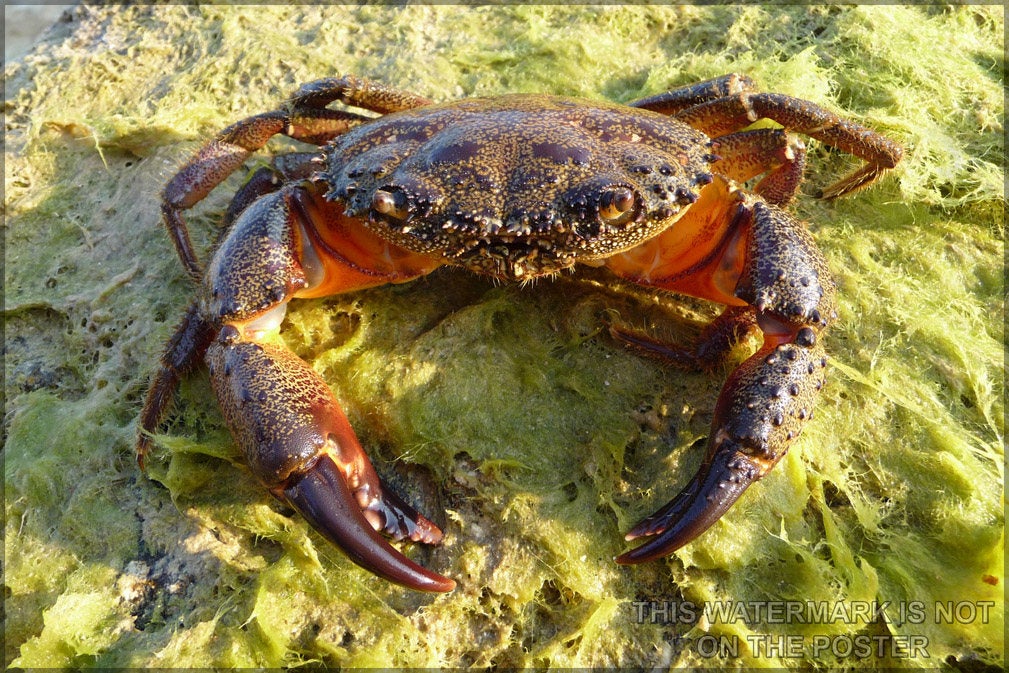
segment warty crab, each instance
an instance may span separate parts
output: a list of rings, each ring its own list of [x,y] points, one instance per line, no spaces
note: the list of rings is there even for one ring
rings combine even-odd
[[[199,284],[198,296],[168,343],[147,395],[139,423],[137,454],[141,465],[182,376],[205,361],[223,416],[255,477],[360,565],[392,582],[423,591],[449,591],[456,583],[415,563],[391,546],[384,536],[436,544],[443,533],[381,482],[327,384],[302,359],[262,338],[279,327],[290,299],[330,295],[414,279],[442,265],[456,265],[503,280],[524,280],[556,274],[580,263],[599,266],[635,283],[717,302],[727,308],[706,330],[696,350],[676,348],[616,327],[612,334],[635,348],[683,363],[710,364],[745,332],[761,331],[763,345],[730,374],[717,400],[705,457],[697,474],[681,493],[626,534],[651,539],[615,559],[628,565],[667,555],[701,534],[723,515],[749,486],[776,465],[809,418],[823,381],[826,359],[821,336],[835,317],[835,285],[807,228],[782,208],[797,192],[806,160],[800,133],[864,159],[863,165],[821,193],[827,199],[861,190],[898,163],[903,150],[882,135],[790,95],[757,92],[749,77],[727,75],[624,105],[546,95],[508,95],[435,104],[425,98],[354,77],[328,78],[305,85],[280,109],[244,119],[225,129],[185,163],[163,190],[163,217],[187,273]],[[206,266],[199,264],[182,215],[278,133],[322,148],[315,152],[282,155],[252,174],[230,202],[221,238]],[[335,102],[377,113],[375,118],[328,106]],[[747,128],[760,119],[771,119],[778,127]],[[760,177],[750,191],[738,186]]]

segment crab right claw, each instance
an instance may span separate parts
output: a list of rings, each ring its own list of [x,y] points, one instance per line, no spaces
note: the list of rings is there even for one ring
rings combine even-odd
[[[236,329],[225,327],[206,353],[212,384],[227,422],[255,475],[277,498],[293,507],[324,537],[339,547],[354,563],[394,583],[419,591],[448,592],[456,586],[454,581],[418,565],[390,545],[382,534],[428,543],[438,543],[443,535],[437,526],[402,501],[382,484],[329,388],[303,361],[287,350],[269,344],[241,340]]]
[[[648,541],[616,558],[619,564],[635,564],[667,555],[687,544],[707,530],[735,503],[749,486],[769,472],[785,454],[811,415],[813,403],[823,385],[826,356],[813,330],[805,328],[798,330],[793,340],[775,345],[773,338],[730,375],[718,400],[707,455],[698,473],[679,495],[628,532],[626,540],[654,536]]]
[[[749,486],[764,473],[755,462],[737,450],[719,447],[710,461],[706,462],[683,491],[659,510],[643,520],[625,535],[628,541],[641,537],[655,536],[638,547],[619,556],[616,561],[622,564],[636,564],[665,556],[685,545],[703,533],[727,512]]]

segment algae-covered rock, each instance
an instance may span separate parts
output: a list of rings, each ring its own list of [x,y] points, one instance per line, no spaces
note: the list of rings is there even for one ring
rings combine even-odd
[[[1004,661],[1003,15],[999,7],[361,7],[77,6],[29,54],[6,68],[5,205],[5,664],[22,667],[249,667],[321,663],[349,667],[810,666],[1001,667]],[[829,380],[814,417],[787,458],[706,535],[665,560],[631,568],[614,565],[624,531],[679,490],[697,467],[723,374],[684,373],[629,354],[601,329],[612,316],[672,341],[694,338],[718,308],[633,287],[594,270],[518,288],[445,269],[417,282],[293,305],[281,338],[329,381],[382,474],[447,530],[442,546],[408,551],[419,561],[458,580],[456,592],[436,597],[404,591],[360,570],[261,490],[240,462],[201,372],[185,382],[144,477],[133,462],[135,423],[148,377],[193,291],[158,220],[161,185],[203,140],[236,119],[274,108],[302,82],[343,72],[365,76],[439,100],[512,91],[539,91],[625,101],[731,71],[750,73],[764,88],[808,99],[883,132],[907,147],[902,166],[871,190],[831,204],[800,195],[794,210],[809,223],[839,282],[840,319],[826,338],[832,359]],[[188,216],[198,249],[206,252],[240,173]],[[851,168],[853,159],[809,140],[808,195]]]

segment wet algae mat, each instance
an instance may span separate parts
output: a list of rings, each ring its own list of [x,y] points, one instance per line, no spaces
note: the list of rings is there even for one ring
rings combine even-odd
[[[1002,667],[1003,652],[1003,226],[1003,16],[1000,8],[790,7],[455,8],[77,7],[28,57],[7,66],[5,209],[5,664],[23,667],[432,666],[564,667],[807,666],[814,661],[851,668]],[[702,538],[665,560],[629,568],[615,565],[625,531],[682,487],[697,468],[724,373],[679,372],[624,351],[603,329],[614,318],[666,340],[688,342],[718,308],[634,287],[595,269],[519,288],[444,269],[416,282],[294,304],[280,337],[330,383],[382,474],[447,531],[441,547],[407,549],[410,556],[460,582],[454,593],[434,597],[401,590],[360,570],[258,487],[239,459],[201,372],[185,382],[144,477],[132,458],[136,417],[149,375],[193,291],[159,222],[158,192],[169,175],[207,137],[238,118],[273,108],[302,82],[349,71],[439,99],[535,90],[621,102],[732,71],[750,74],[766,89],[806,98],[877,129],[907,146],[904,163],[874,189],[831,204],[808,196],[854,166],[853,159],[811,140],[805,192],[793,206],[825,252],[839,285],[840,319],[826,337],[832,367],[814,418],[783,462]],[[242,171],[189,217],[198,248],[205,252]]]

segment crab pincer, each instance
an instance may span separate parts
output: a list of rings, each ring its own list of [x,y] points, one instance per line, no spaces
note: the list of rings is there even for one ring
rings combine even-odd
[[[695,539],[721,518],[750,485],[768,473],[787,451],[789,444],[801,431],[802,423],[812,415],[812,405],[824,382],[825,354],[822,347],[817,344],[812,330],[804,327],[794,343],[765,346],[730,375],[717,402],[706,454],[699,470],[684,489],[667,504],[632,528],[624,538],[628,540],[650,537],[644,544],[617,557],[618,564],[633,564],[665,556]]]
[[[434,544],[442,539],[441,529],[407,505],[381,483],[349,423],[326,384],[298,358],[282,348],[238,339],[237,330],[226,328],[209,349],[206,357],[218,402],[253,474],[280,500],[298,511],[317,531],[345,552],[356,564],[388,580],[416,590],[441,592],[453,590],[455,582],[420,566],[392,547],[379,531],[394,538]]]
[[[641,275],[641,258],[653,257],[655,249],[670,249],[674,244],[693,249],[699,241],[666,232],[628,253],[609,260],[611,269],[640,283],[694,294],[728,306],[709,332],[719,341],[734,328],[763,333],[763,346],[729,375],[716,403],[706,454],[698,472],[678,495],[627,533],[626,540],[651,536],[647,542],[615,559],[622,564],[634,564],[667,555],[698,537],[720,519],[750,485],[768,473],[785,454],[808,420],[825,378],[826,356],[819,335],[836,318],[835,285],[823,257],[805,226],[781,209],[747,195],[723,178],[717,178],[687,216],[687,231],[703,229],[689,224],[689,218],[708,220],[714,215],[723,223],[715,253],[690,266],[690,274],[684,274],[676,255],[669,255],[663,264],[654,264],[647,275]],[[614,334],[639,349],[669,360],[670,351],[661,344],[616,330]]]
[[[421,266],[413,256],[384,250],[384,243],[364,231],[344,232],[340,211],[319,212],[320,196],[313,190],[275,188],[269,180],[248,183],[264,193],[239,195],[250,202],[235,217],[203,273],[201,300],[191,307],[162,358],[162,366],[151,385],[142,417],[138,456],[142,460],[147,444],[146,435],[163,417],[177,380],[201,359],[207,364],[218,405],[252,473],[274,496],[300,513],[320,534],[343,550],[351,560],[378,576],[411,589],[434,592],[452,591],[456,582],[415,563],[390,545],[384,536],[435,545],[442,539],[442,530],[403,501],[382,483],[329,387],[301,358],[268,340],[284,319],[289,299],[329,292],[333,287],[358,288],[414,277]],[[323,217],[332,229],[324,236],[310,234]],[[330,244],[341,248],[342,254],[322,257]]]

